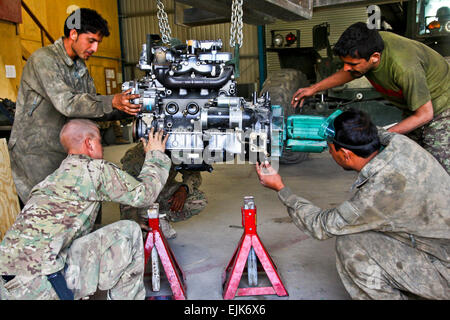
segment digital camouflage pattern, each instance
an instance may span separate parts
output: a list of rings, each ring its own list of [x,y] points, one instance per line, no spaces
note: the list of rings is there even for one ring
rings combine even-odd
[[[74,294],[75,300],[90,296],[96,292],[98,288],[102,290],[108,290],[107,298],[115,300],[143,300],[145,296],[145,289],[143,279],[145,265],[144,260],[142,236],[140,226],[133,221],[120,221],[108,225],[96,231],[75,240],[68,249],[66,263],[67,267],[63,273],[68,287]],[[3,287],[0,283],[0,298],[4,300],[55,300],[59,298],[45,275],[31,276],[25,276],[21,275],[6,283],[0,277],[0,282],[3,282]]]
[[[19,298],[35,294],[41,297],[48,295],[48,284],[42,276],[61,270],[68,265],[65,276],[69,287],[74,288],[77,295],[81,297],[87,292],[91,294],[98,287],[103,290],[112,289],[106,284],[111,283],[115,288],[109,292],[111,298],[142,296],[143,257],[142,236],[139,226],[135,222],[123,221],[108,226],[91,233],[97,213],[102,201],[110,201],[140,207],[147,207],[154,202],[167,179],[171,163],[169,158],[162,151],[152,151],[147,153],[142,170],[136,179],[108,161],[92,159],[84,155],[69,155],[56,171],[32,189],[31,197],[0,244],[0,275],[16,275],[16,278],[6,284],[5,288],[17,293]],[[30,289],[27,284],[35,288]]]
[[[31,189],[48,175],[55,171],[67,155],[59,141],[59,134],[63,125],[67,122],[67,118],[98,118],[112,112],[112,95],[107,96],[97,95],[93,80],[90,75],[84,61],[80,59],[73,60],[68,56],[63,43],[62,37],[53,44],[35,51],[30,57],[24,67],[17,99],[15,117],[8,146],[11,159],[12,172],[17,191],[23,203],[27,201]]]
[[[172,221],[178,221],[186,219],[201,212],[207,206],[207,200],[205,195],[199,188],[202,182],[201,173],[197,171],[181,170],[182,178],[182,183],[175,180],[178,173],[172,164],[167,182],[156,201],[159,205],[160,214],[165,214]],[[137,145],[129,149],[121,160],[123,170],[135,177],[139,172],[144,160],[144,152],[142,143],[140,141]],[[133,208],[132,206],[120,205],[121,219],[130,219],[147,225],[147,215],[146,208]],[[181,185],[187,186],[188,190],[188,195],[181,213],[176,213],[169,210],[171,205],[168,201]]]
[[[397,300],[421,297],[427,299],[450,299],[449,286],[450,278],[449,265],[435,257],[394,238],[382,232],[368,231],[336,237],[337,257],[336,262],[338,272],[347,291],[353,299]],[[444,240],[441,245],[446,245]]]
[[[422,147],[433,155],[444,168],[450,176],[450,130],[449,132],[450,124],[450,109],[449,109],[436,116],[432,121],[408,134],[407,136],[419,143]]]
[[[350,295],[355,299],[386,299],[407,298],[401,291],[406,291],[418,296],[435,299],[450,299],[450,261],[450,181],[450,177],[436,159],[406,136],[382,131],[380,135],[381,141],[385,148],[377,155],[361,170],[353,187],[354,193],[351,198],[335,208],[323,210],[304,198],[294,195],[287,186],[278,193],[280,199],[287,207],[289,213],[297,227],[313,237],[321,240],[336,236],[337,266],[341,278]]]

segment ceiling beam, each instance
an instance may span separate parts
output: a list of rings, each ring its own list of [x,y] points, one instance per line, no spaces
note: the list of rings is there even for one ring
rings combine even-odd
[[[295,20],[310,19],[312,15],[312,9],[311,9],[313,0],[245,0],[243,3],[243,21],[248,24],[259,25],[269,24],[273,23],[278,19],[290,21],[291,20]],[[195,8],[208,11],[222,17],[231,18],[232,0],[174,0],[176,1]]]
[[[313,4],[314,8],[319,8],[336,6],[340,6],[344,5],[345,6],[360,5],[364,4],[368,5],[373,4],[382,4],[389,3],[400,2],[400,0],[370,0],[372,1],[364,0],[313,0]]]
[[[226,18],[231,22],[231,0],[176,0],[177,2],[185,4],[195,8],[207,11],[216,15],[220,17]],[[272,17],[263,13],[257,12],[251,12],[245,8],[244,4],[243,11],[243,22],[249,24],[256,25],[267,24],[275,22],[275,19]]]

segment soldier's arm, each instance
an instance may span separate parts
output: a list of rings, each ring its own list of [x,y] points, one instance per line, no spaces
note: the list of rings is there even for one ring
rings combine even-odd
[[[279,200],[287,207],[288,213],[297,227],[316,239],[323,240],[338,235],[350,234],[380,228],[388,223],[383,215],[375,215],[376,211],[367,210],[367,204],[360,200],[361,195],[356,195],[335,208],[329,209],[322,209],[309,201],[292,193],[289,187],[285,187],[278,192]]]
[[[292,98],[291,104],[295,109],[299,104],[302,108],[305,97],[310,97],[319,92],[342,85],[355,79],[350,73],[341,69],[332,75],[328,77],[317,83],[305,88],[301,88],[296,91]]]
[[[388,129],[391,132],[402,134],[406,134],[412,131],[417,128],[422,126],[426,124],[432,120],[434,116],[433,106],[431,100],[430,100],[413,112],[415,113],[404,119],[395,125]]]
[[[38,57],[31,61],[36,80],[45,91],[45,94],[59,112],[68,117],[75,117],[96,118],[101,117],[108,113],[112,112],[112,95],[104,96],[93,93],[75,92],[73,88],[66,83],[71,79],[64,79],[63,73],[59,69],[57,62],[48,55],[43,57]]]
[[[139,176],[135,178],[113,164],[103,161],[105,164],[101,174],[97,194],[99,194],[102,201],[108,201],[115,202],[136,207],[147,207],[154,203],[167,180],[171,163],[170,159],[163,151],[148,151]]]
[[[357,211],[353,209],[357,207],[347,202],[336,208],[329,210],[324,210],[316,206],[309,201],[292,193],[292,192],[284,183],[281,177],[274,168],[267,163],[260,164],[256,163],[256,170],[261,184],[265,187],[278,192],[279,199],[288,208],[288,213],[297,227],[313,237],[321,240],[329,238],[335,235],[344,234],[345,232],[344,228],[351,225],[359,215]]]

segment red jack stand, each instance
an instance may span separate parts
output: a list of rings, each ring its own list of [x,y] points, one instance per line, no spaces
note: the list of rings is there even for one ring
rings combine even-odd
[[[267,295],[276,294],[279,296],[287,296],[288,294],[276,270],[276,266],[267,252],[257,234],[256,227],[256,208],[254,203],[254,199],[251,195],[244,198],[244,207],[241,207],[242,217],[242,223],[244,228],[244,232],[236,249],[233,256],[223,274],[222,280],[224,287],[223,298],[227,300],[232,299],[236,296]],[[262,265],[272,285],[271,287],[260,287],[238,288],[245,266],[248,257],[248,265],[249,285],[256,285],[257,279],[256,261],[255,253]]]
[[[159,222],[159,204],[153,204],[148,210],[148,220],[150,229],[147,236],[144,247],[145,255],[145,263],[146,267],[150,256],[152,257],[152,277],[153,291],[159,291],[159,257],[168,280],[175,300],[186,300],[186,293],[185,295],[186,288],[184,283],[185,277],[183,271],[176,260],[172,251],[165,238],[163,233],[160,229]]]

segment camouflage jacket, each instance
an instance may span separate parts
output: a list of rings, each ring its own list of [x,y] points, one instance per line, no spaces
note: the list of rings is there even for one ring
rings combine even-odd
[[[80,59],[72,60],[68,55],[64,47],[63,38],[59,38],[54,44],[39,49],[32,54],[24,67],[16,104],[15,119],[8,144],[10,152],[14,152],[15,144],[19,147],[15,155],[17,159],[23,157],[23,153],[40,155],[47,158],[52,158],[53,163],[52,168],[45,168],[42,174],[42,179],[55,170],[66,156],[65,152],[59,141],[59,133],[68,118],[98,118],[112,112],[112,95],[107,96],[97,95],[93,80],[90,75],[84,61]],[[33,170],[35,168],[25,168]]]
[[[173,189],[174,185],[179,184],[176,179],[179,171],[182,174],[182,180],[181,184],[186,185],[188,189],[188,194],[192,194],[194,190],[199,188],[202,182],[201,172],[197,171],[181,170],[180,171],[175,170],[174,166],[172,165],[169,173],[169,177],[166,184],[161,192],[161,195],[165,195],[168,191]],[[139,174],[141,168],[144,160],[144,154],[143,145],[140,141],[137,145],[127,151],[124,156],[121,160],[123,170],[135,177]]]
[[[100,206],[102,201],[111,201],[138,207],[147,207],[155,201],[167,179],[171,162],[167,155],[159,151],[152,151],[147,154],[144,165],[137,180],[110,162],[103,160],[96,160],[84,155],[69,155],[55,172],[33,188],[30,199],[12,226],[6,234],[0,246],[0,274],[25,275],[50,274],[62,269],[65,263],[66,252],[74,240],[89,233],[92,229]]]
[[[410,245],[433,255],[446,263],[450,263],[450,177],[442,167],[431,155],[410,139],[402,135],[384,132],[380,132],[380,138],[385,148],[377,155],[361,170],[353,187],[354,193],[352,197],[335,208],[323,210],[307,200],[293,194],[287,186],[279,191],[278,195],[281,201],[287,206],[288,212],[297,226],[313,237],[319,239],[325,239],[335,236],[363,232],[369,230],[382,232]]]

